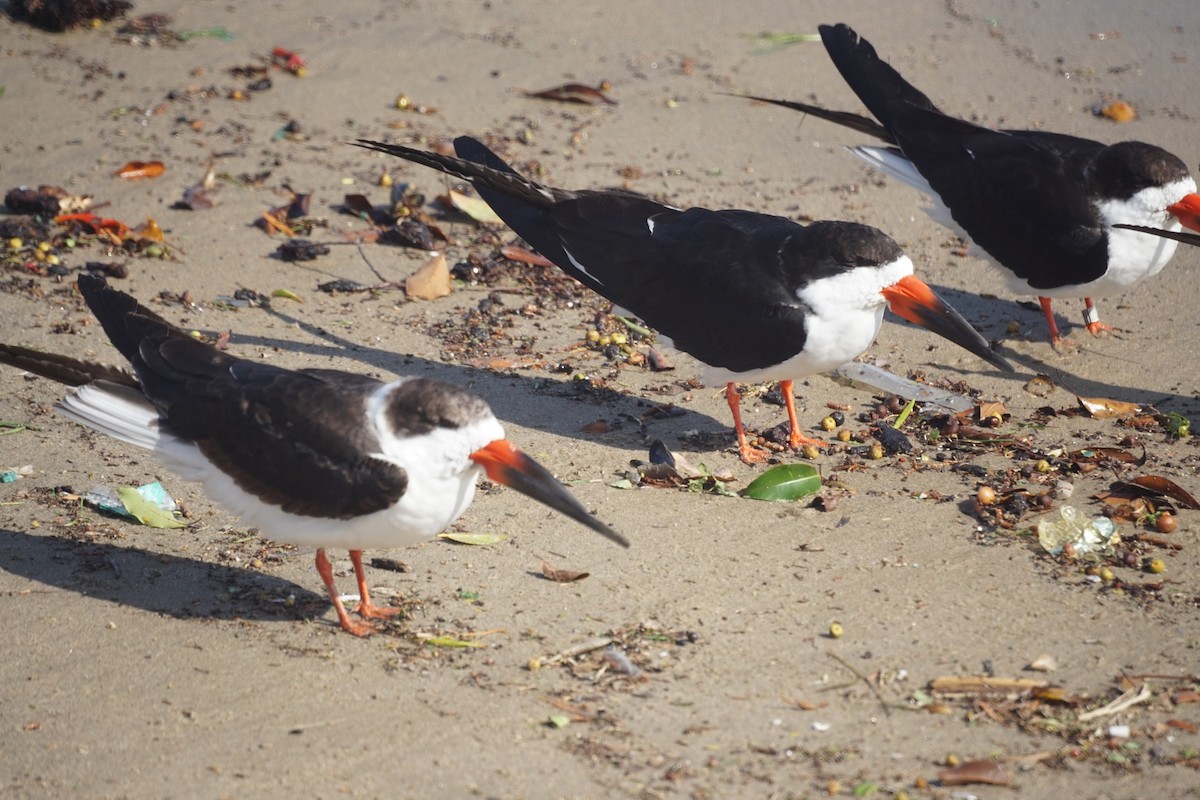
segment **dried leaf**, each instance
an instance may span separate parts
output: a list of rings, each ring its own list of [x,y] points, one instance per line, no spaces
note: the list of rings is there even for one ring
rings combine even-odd
[[[977,760],[963,763],[957,766],[941,770],[938,774],[939,781],[945,786],[953,786],[969,784],[987,784],[1001,786],[1008,786],[1011,782],[1011,777],[1003,766],[993,761],[987,760]]]
[[[449,269],[444,255],[439,253],[429,260],[405,281],[405,292],[410,299],[433,300],[451,294],[451,281]]]
[[[1044,397],[1053,392],[1055,385],[1047,376],[1039,374],[1025,384],[1023,387],[1025,391],[1037,397]]]
[[[525,91],[525,96],[535,98],[577,103],[591,105],[617,105],[616,101],[610,99],[603,93],[612,87],[605,80],[597,88],[578,83],[567,83],[537,92]]]
[[[514,245],[504,245],[499,249],[500,255],[509,260],[550,268],[555,267],[554,263],[537,253]]]
[[[211,160],[207,166],[205,173],[199,182],[185,190],[181,200],[175,204],[174,208],[196,210],[211,209],[215,204],[215,197],[214,192],[216,185],[216,177],[214,164]]]
[[[1141,406],[1135,403],[1102,398],[1085,398],[1077,395],[1078,402],[1091,416],[1097,419],[1105,419],[1132,416],[1141,411]]]
[[[1084,462],[1116,461],[1127,463],[1143,464],[1146,456],[1139,457],[1123,449],[1108,447],[1096,447],[1073,451],[1067,454],[1068,458],[1077,463]]]
[[[261,219],[255,223],[269,234],[273,232],[279,232],[289,237],[294,237],[297,233],[282,220],[282,209],[275,209],[262,212]]]
[[[293,193],[291,202],[286,208],[285,219],[292,220],[305,218],[309,216],[312,193]]]
[[[147,162],[137,161],[130,161],[113,174],[124,179],[137,179],[158,177],[165,173],[165,168],[162,162],[158,161],[151,161]]]
[[[48,217],[53,217],[59,214],[68,214],[86,212],[92,207],[92,197],[88,195],[69,195],[62,187],[42,185],[35,189],[28,186],[22,186],[9,190],[4,197],[4,204],[11,213],[18,214],[36,214]]]
[[[482,642],[464,640],[448,636],[428,636],[420,638],[425,644],[436,647],[464,649],[474,649],[481,648],[485,646]]]
[[[656,348],[651,347],[647,354],[648,362],[653,372],[673,370],[674,366],[669,359],[669,358]]]
[[[161,228],[153,218],[147,218],[146,222],[131,231],[131,235],[138,239],[162,243],[166,240]]]
[[[1200,510],[1200,503],[1192,495],[1169,479],[1160,476],[1146,475],[1127,481],[1128,484],[1142,488],[1152,492],[1166,496],[1178,502],[1187,509]]]
[[[122,486],[117,489],[118,496],[128,512],[141,523],[150,527],[162,529],[175,529],[187,527],[171,514],[163,510],[147,499],[135,488],[130,486]]]
[[[978,420],[982,423],[992,418],[995,418],[1002,421],[1006,417],[1011,415],[1004,403],[997,401],[979,403],[978,409]]]
[[[711,473],[705,468],[698,468],[693,465],[681,454],[671,451],[661,439],[656,439],[650,443],[649,456],[651,465],[665,465],[672,470],[675,477],[685,480],[692,480],[706,477]]]
[[[485,201],[478,197],[466,195],[451,189],[448,193],[450,204],[456,209],[465,214],[478,223],[500,225],[504,224],[502,220]]]
[[[601,434],[609,432],[612,429],[610,423],[605,420],[601,419],[584,425],[580,431],[591,434]]]
[[[1030,692],[1031,697],[1047,702],[1062,703],[1067,703],[1072,702],[1071,699],[1064,688],[1056,686],[1048,686],[1035,689]]]
[[[213,208],[216,203],[215,197],[212,191],[199,186],[192,186],[185,190],[180,201],[176,203],[174,207],[178,209],[199,210],[205,210]]]
[[[383,226],[391,225],[395,220],[382,209],[377,209],[364,194],[345,194],[343,201],[343,208],[347,211],[374,225]]]
[[[541,568],[543,576],[551,581],[563,583],[575,582],[584,579],[588,577],[590,573],[557,568],[543,560],[541,563]]]
[[[496,544],[507,541],[509,537],[502,534],[474,533],[443,532],[438,534],[438,538],[448,540],[460,544],[476,546],[484,546]]]
[[[768,470],[754,480],[742,491],[742,495],[753,499],[777,501],[794,501],[817,493],[821,488],[821,480],[816,468],[809,464],[798,463],[778,466]]]
[[[400,220],[393,226],[387,229],[379,239],[380,243],[395,244],[414,247],[428,251],[436,251],[440,249],[440,242],[445,244],[448,240],[444,233],[435,226],[415,216],[409,216]]]

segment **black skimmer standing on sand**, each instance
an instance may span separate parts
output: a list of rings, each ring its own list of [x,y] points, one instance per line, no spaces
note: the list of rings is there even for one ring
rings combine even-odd
[[[971,242],[999,267],[1013,293],[1039,297],[1055,345],[1063,342],[1051,312],[1051,298],[1084,297],[1086,326],[1093,335],[1111,328],[1100,322],[1091,297],[1121,292],[1162,270],[1174,253],[1175,243],[1123,228],[1121,224],[1179,231],[1181,224],[1200,232],[1200,199],[1195,182],[1182,160],[1155,145],[1132,141],[1110,145],[1062,134],[1029,130],[992,130],[947,115],[878,56],[873,46],[845,24],[819,26],[820,34],[833,63],[875,119],[796,102],[749,97],[822,117],[889,143],[890,147],[855,146],[851,151],[882,171],[920,190],[936,204],[929,215]]]
[[[674,209],[633,194],[619,191],[570,191],[544,186],[520,176],[481,143],[467,136],[453,142],[461,159],[397,145],[359,140],[360,146],[413,161],[470,181],[484,200],[523,240],[580,282],[635,315],[708,367],[704,380],[725,385],[742,459],[748,463],[764,460],[764,454],[748,445],[741,419],[736,381],[778,381],[787,406],[792,448],[813,442],[799,430],[792,392],[793,378],[836,368],[865,352],[879,331],[885,307],[963,347],[1001,369],[1013,370],[962,317],[913,275],[913,265],[895,242],[874,227],[845,222],[815,222],[805,227],[785,218],[740,210]]]
[[[80,275],[77,286],[114,345],[132,365],[133,376],[113,368],[8,345],[0,345],[0,361],[76,387],[59,403],[59,410],[72,419],[125,442],[155,452],[166,466],[185,479],[202,482],[209,496],[273,539],[316,548],[316,564],[343,629],[360,636],[373,632],[372,624],[352,621],[339,598],[325,547],[348,548],[361,594],[358,614],[367,620],[388,617],[397,610],[372,605],[361,560],[362,548],[405,546],[432,537],[455,521],[471,502],[480,475],[524,493],[626,547],[626,539],[594,518],[547,470],[511,444],[487,404],[477,396],[453,385],[413,376],[386,383],[362,375],[327,369],[289,370],[232,356],[193,338],[95,276]]]

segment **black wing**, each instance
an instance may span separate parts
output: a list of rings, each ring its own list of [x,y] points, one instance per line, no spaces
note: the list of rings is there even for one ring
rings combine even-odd
[[[564,249],[602,284],[598,291],[673,340],[676,347],[709,365],[740,371],[770,367],[795,355],[804,347],[806,309],[795,293],[807,281],[844,269],[822,247],[814,247],[814,238],[835,223],[821,223],[805,228],[783,218],[735,210],[715,211],[697,208],[681,211],[666,209],[647,214],[658,204],[642,205],[630,199],[590,195],[558,205],[553,213]]]
[[[849,86],[883,126],[894,133],[893,124],[897,112],[910,107],[939,111],[930,99],[905,80],[895,69],[878,57],[874,47],[846,24],[821,25],[818,29],[830,58]]]
[[[940,113],[911,106],[896,117],[891,128],[903,152],[939,196],[955,220],[982,249],[1036,289],[1057,287],[1065,282],[1082,283],[1101,277],[1107,268],[1107,238],[1094,208],[1088,203],[1084,166],[1103,146],[1097,143],[1056,134],[1041,136],[1036,132],[1010,133],[990,130]]]

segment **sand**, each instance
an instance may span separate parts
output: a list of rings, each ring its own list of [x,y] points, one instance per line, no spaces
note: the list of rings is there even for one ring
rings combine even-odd
[[[0,593],[11,629],[0,686],[2,794],[14,797],[482,797],[493,798],[918,796],[1197,797],[1198,710],[1182,693],[1196,688],[1200,567],[1193,511],[1180,511],[1175,550],[1143,549],[1167,567],[1160,576],[1118,566],[1115,578],[1134,587],[1166,579],[1159,591],[1120,591],[1040,552],[1028,516],[1012,532],[981,523],[971,502],[983,478],[938,465],[935,446],[841,471],[845,456],[821,456],[821,470],[845,490],[833,511],[668,489],[611,487],[656,437],[707,468],[733,471],[738,489],[763,470],[738,462],[720,387],[696,388],[697,364],[677,354],[673,373],[615,364],[579,345],[607,306],[582,290],[553,302],[502,278],[511,342],[494,352],[463,355],[441,341],[489,292],[472,286],[433,302],[406,302],[402,291],[330,296],[316,286],[334,278],[377,283],[363,256],[389,280],[402,280],[429,257],[415,248],[333,246],[330,255],[301,266],[271,257],[280,242],[252,224],[292,190],[310,192],[322,242],[367,226],[335,209],[349,191],[385,202],[384,169],[433,198],[447,186],[440,175],[347,146],[356,136],[432,144],[462,134],[501,136],[519,165],[536,159],[551,183],[570,188],[622,186],[690,205],[868,222],[896,237],[927,279],[1019,367],[1014,377],[890,316],[866,359],[937,380],[963,381],[1012,413],[1000,430],[1025,437],[1040,452],[1118,445],[1131,429],[1085,416],[1034,417],[1038,408],[1074,409],[1077,395],[1112,398],[1195,416],[1200,383],[1186,343],[1196,332],[1196,251],[1184,248],[1161,276],[1099,306],[1118,335],[1093,339],[1078,327],[1079,302],[1056,304],[1081,350],[1054,353],[1036,306],[1015,304],[997,277],[925,216],[915,192],[870,173],[842,148],[863,138],[823,122],[721,95],[741,91],[859,109],[818,43],[787,44],[760,53],[752,36],[763,32],[812,33],[819,22],[848,21],[944,109],[984,124],[1157,142],[1195,166],[1194,55],[1200,42],[1190,1],[1066,11],[1027,1],[879,3],[579,3],[348,0],[337,4],[158,3],[176,31],[224,27],[235,36],[138,47],[113,36],[118,23],[55,35],[3,20],[4,188],[52,183],[107,203],[100,213],[134,225],[155,218],[176,258],[132,257],[118,287],[151,304],[164,289],[195,301],[153,306],[186,328],[231,333],[230,351],[286,366],[329,366],[381,375],[428,374],[471,387],[490,401],[512,438],[564,479],[587,506],[634,541],[627,552],[509,491],[484,491],[456,528],[509,537],[490,548],[438,542],[366,555],[403,561],[408,571],[369,569],[379,596],[415,604],[405,625],[365,640],[340,633],[307,551],[264,541],[148,457],[52,414],[59,387],[0,368],[0,419],[31,426],[0,438],[0,468],[32,467],[32,473],[0,489]],[[118,362],[65,283],[6,267],[0,301],[0,341]],[[1074,506],[1099,515],[1095,494],[1121,475],[1160,474],[1197,491],[1195,437],[1175,441],[1156,427],[1141,433],[1145,464],[1017,480],[1040,493],[1062,477],[1075,483]],[[190,511],[188,530],[158,530],[111,518],[51,493],[158,480]],[[1069,705],[1018,697],[928,699],[930,680],[983,674],[1050,681]],[[851,420],[877,404],[870,390],[814,375],[796,385],[808,425],[843,403]],[[308,75],[272,72],[272,88],[241,102],[227,96],[249,83],[228,70],[260,61],[276,45],[302,53]],[[936,778],[948,758],[1001,760],[1015,788],[942,785]],[[619,106],[590,107],[526,98],[521,91],[606,79]],[[213,158],[219,174],[268,174],[259,186],[221,181],[214,209],[172,209]],[[555,657],[600,637],[612,639],[641,669],[636,679],[591,651]],[[1145,683],[1153,695],[1129,710],[1079,723],[1076,716]],[[996,446],[966,460],[995,474],[1035,463]],[[219,304],[240,288],[295,293],[266,309]],[[111,173],[129,160],[163,160],[162,178],[125,182]],[[784,420],[782,408],[746,395],[748,425],[763,430]],[[1140,118],[1119,126],[1090,112],[1107,98],[1132,102]],[[542,560],[591,574],[562,585],[541,577]],[[65,255],[68,266],[108,258],[97,244]],[[1023,388],[1039,372],[1059,386],[1045,398]],[[483,645],[469,650],[424,642],[439,635]],[[445,223],[457,242],[476,235],[468,222]],[[675,403],[683,416],[642,417],[662,403]],[[1055,673],[1026,670],[1042,654],[1054,657]],[[400,94],[434,113],[397,111]],[[1109,725],[1130,725],[1130,739],[1111,738]],[[301,136],[273,136],[294,119]],[[349,592],[345,552],[333,551]]]

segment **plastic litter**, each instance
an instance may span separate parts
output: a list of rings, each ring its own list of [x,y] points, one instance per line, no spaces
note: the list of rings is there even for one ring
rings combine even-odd
[[[930,403],[957,412],[974,408],[975,402],[969,397],[912,381],[873,365],[859,362],[849,362],[834,370],[834,374],[842,378],[863,384],[889,394],[893,394],[922,403]]]
[[[84,501],[102,510],[127,518],[134,518],[120,499],[115,488],[96,484],[84,496]],[[137,487],[136,491],[149,502],[168,514],[175,512],[178,508],[177,504],[158,481]]]
[[[1038,522],[1036,527],[1039,542],[1045,551],[1053,555],[1066,554],[1071,557],[1086,560],[1098,560],[1112,554],[1115,545],[1119,540],[1114,523],[1106,517],[1088,518],[1077,509],[1065,504],[1058,508],[1058,515],[1048,514]]]

